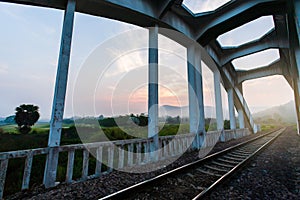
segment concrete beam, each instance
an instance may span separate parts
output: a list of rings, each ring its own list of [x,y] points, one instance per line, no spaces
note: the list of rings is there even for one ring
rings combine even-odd
[[[234,103],[233,88],[229,88],[227,91],[228,97],[228,105],[229,109],[230,125],[230,129],[232,130],[236,129],[236,121],[235,116]]]
[[[300,94],[299,96],[300,92],[300,81],[299,79],[295,79],[293,80],[294,86],[294,93],[295,107],[297,119],[297,127],[298,133],[300,136]]]
[[[189,115],[190,133],[192,134],[196,134],[198,133],[199,123],[199,117],[198,102],[197,96],[196,75],[196,64],[200,65],[195,62],[199,59],[195,59],[196,55],[195,50],[196,52],[196,48],[195,44],[191,44],[187,49],[187,64],[188,84],[188,88],[189,108]],[[193,148],[198,148],[198,137],[196,137],[196,138],[193,142]],[[199,54],[197,57],[200,56]]]
[[[244,71],[246,70],[237,70],[237,82],[240,83],[241,83],[247,80],[257,79],[260,78],[275,75],[283,75],[283,71],[282,68],[286,68],[287,67],[284,62],[278,60],[267,66],[258,68],[256,69],[250,70]]]
[[[50,0],[52,1],[46,0],[3,0],[3,2],[6,2],[20,4],[32,6],[36,6],[43,7],[59,9],[65,10],[67,5],[67,0]]]
[[[188,81],[189,109],[189,115],[190,129],[190,133],[196,134],[197,133],[198,125],[197,120],[198,113],[194,111],[197,111],[197,106],[196,108],[197,102],[196,88],[195,81],[195,66],[195,45],[192,45],[187,48],[187,69]]]
[[[290,42],[291,48],[289,54],[290,52],[290,63],[293,69],[296,73],[291,75],[290,77],[293,78],[294,97],[295,101],[295,106],[297,118],[297,126],[299,136],[300,134],[300,80],[300,28],[300,0],[296,0],[292,1],[288,1],[288,19],[290,32],[289,33]]]
[[[289,42],[287,38],[278,38],[277,33],[274,28],[272,31],[271,31],[261,38],[257,40],[241,45],[237,47],[227,47],[222,49],[221,52],[222,52],[220,58],[221,56],[220,65],[222,66],[235,59],[238,58],[261,51],[272,48],[289,48]]]
[[[221,77],[219,71],[215,71],[214,74],[214,85],[215,101],[216,113],[217,129],[218,131],[222,131],[220,138],[220,139],[223,143],[225,141],[224,132],[224,122],[223,113],[222,104],[221,87]]]
[[[262,37],[258,39],[242,45],[235,47],[229,47],[223,48],[219,45],[213,43],[211,44],[215,46],[215,51],[217,51],[219,55],[218,54],[219,61],[219,65],[223,66],[235,59],[241,57],[258,52],[264,50],[272,48],[290,48],[287,31],[287,25],[285,17],[281,15],[276,15],[275,14],[274,19],[275,28],[270,31]]]
[[[203,87],[202,71],[201,60],[201,51],[198,47],[198,44],[197,47],[195,49],[195,83],[196,87],[197,103],[199,115],[199,119],[197,133],[197,139],[196,137],[197,143],[197,148],[199,149],[205,141],[206,134],[205,127],[205,119],[204,106]]]
[[[292,80],[291,76],[285,75],[284,77],[292,89],[294,90],[294,89],[293,78]]]
[[[245,127],[249,127],[250,131],[252,131],[255,133],[257,132],[256,127],[250,111],[246,102],[243,96],[241,84],[236,84],[236,81],[232,78],[230,73],[227,68],[228,67],[223,67],[219,70],[221,70],[222,79],[226,81],[228,86],[233,88],[234,98],[234,103],[238,110],[240,110],[243,112],[244,118],[247,120],[244,120]]]
[[[286,14],[286,0],[255,0],[247,1],[239,0],[230,2],[229,4],[215,11],[211,12],[194,15],[181,6],[182,0],[175,1],[175,3],[164,1],[165,4],[159,4],[163,1],[155,0],[137,0],[133,1],[113,0],[102,0],[97,1],[93,0],[76,0],[76,11],[92,15],[118,20],[143,27],[150,27],[157,23],[162,27],[169,28],[180,32],[187,37],[198,41],[200,44],[205,45],[216,38],[219,35],[261,16],[272,14],[273,15]],[[66,0],[55,0],[51,1],[45,0],[5,0],[5,2],[9,2],[53,8],[64,9],[66,8]],[[231,85],[233,77],[226,75],[227,71],[222,71],[221,75],[224,80],[229,81]],[[218,68],[212,60],[207,58],[210,69]],[[243,100],[244,99],[237,98],[241,105]],[[203,49],[201,49],[201,54],[203,55]],[[237,96],[235,91],[233,96]]]
[[[245,128],[244,118],[244,114],[242,109],[238,109],[238,113],[239,127],[241,129]]]
[[[55,186],[56,177],[59,153],[53,148],[60,145],[63,115],[64,113],[65,100],[67,84],[68,76],[69,60],[70,62],[71,45],[73,29],[75,8],[76,5],[75,0],[68,0],[68,2],[64,17],[62,34],[61,39],[61,43],[58,64],[56,79],[55,89],[53,102],[52,113],[50,124],[50,132],[48,142],[48,146],[50,149],[49,153],[47,157],[46,165],[44,175],[44,183],[46,188]]]
[[[157,25],[154,27],[149,28],[149,75],[148,81],[149,79],[148,88],[148,123],[148,138],[153,138],[153,142],[150,147],[150,152],[151,160],[156,160],[158,159],[158,155],[156,151],[159,149],[158,132],[159,132],[158,121],[158,117],[159,113],[158,110],[159,104],[158,99],[159,101],[158,93],[159,95],[158,88],[158,27]]]
[[[159,1],[158,2],[159,6],[158,7],[159,12],[158,13],[158,18],[161,19],[164,17],[167,12],[171,9],[173,5],[180,6],[181,6],[181,5],[183,1],[184,0],[161,0]]]
[[[246,23],[262,16],[268,15],[283,14],[285,13],[285,1],[281,0],[277,1],[267,0],[262,1],[260,0],[254,0],[250,1],[232,1],[232,3],[225,7],[214,12],[210,12],[209,14],[205,15],[200,14],[197,16],[199,21],[203,24],[198,25],[195,36],[197,40],[201,45],[205,46],[211,41],[216,38],[220,35],[224,33],[240,26]]]
[[[104,17],[118,20],[143,27],[150,27],[157,23],[161,27],[170,28],[179,31],[192,39],[197,40],[204,46],[214,39],[220,34],[239,26],[254,19],[265,15],[283,13],[286,1],[282,0],[269,0],[233,1],[227,5],[215,11],[195,15],[182,6],[182,0],[137,0],[133,1],[113,0],[98,1],[92,0],[76,0],[76,11],[79,12],[91,15]],[[55,0],[51,1],[45,0],[4,0],[5,2],[9,2],[30,5],[40,6],[52,8],[65,9],[66,4],[66,0]]]
[[[245,127],[249,127],[250,131],[256,131],[254,121],[251,114],[246,102],[237,84],[237,80],[236,79],[237,73],[231,63],[228,63],[226,66],[222,67],[218,67],[217,64],[216,60],[213,60],[213,62],[211,62],[213,57],[211,57],[210,51],[207,51],[207,48],[203,48],[201,52],[202,58],[203,60],[206,64],[212,71],[216,71],[216,70],[220,71],[224,86],[228,89],[229,88],[233,88],[234,99],[234,103],[237,109],[241,109],[244,113],[245,119]]]

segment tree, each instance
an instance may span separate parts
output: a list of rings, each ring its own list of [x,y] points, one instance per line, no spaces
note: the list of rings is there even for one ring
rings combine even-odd
[[[230,130],[230,120],[224,120],[224,130]]]
[[[28,104],[29,105],[22,104],[24,105],[21,105],[14,110],[16,110],[15,121],[17,123],[19,131],[24,134],[26,134],[30,132],[31,128],[38,120],[40,116],[39,113],[39,107],[37,106],[32,105]]]

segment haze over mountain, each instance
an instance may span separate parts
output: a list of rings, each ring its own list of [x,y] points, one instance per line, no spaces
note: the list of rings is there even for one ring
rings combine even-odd
[[[184,106],[180,107],[179,106],[163,105],[164,106],[160,106],[160,116],[169,116],[174,117],[179,116],[184,117],[188,117],[189,112],[189,108],[188,106]],[[204,106],[205,118],[216,118],[216,114],[215,107],[209,106]],[[228,119],[229,117],[228,111],[226,110],[223,111],[225,119]]]
[[[296,115],[294,101],[291,101],[287,103],[282,105],[264,109],[266,107],[251,107],[252,113],[253,116],[256,121],[261,122],[266,121],[270,119],[276,122],[291,123],[295,123],[296,121]],[[189,114],[189,108],[188,106],[184,106],[180,107],[178,106],[164,105],[159,108],[159,112],[160,117],[170,116],[173,117],[179,116],[182,117],[189,117],[188,112]],[[211,106],[204,106],[205,116],[205,118],[216,118],[216,114],[215,107]],[[229,114],[227,109],[223,110],[224,117],[225,119],[229,119]],[[8,118],[6,117],[1,116],[0,119],[1,124],[6,124],[8,123],[4,121]],[[39,123],[47,123],[51,120],[49,119],[41,119],[40,118]],[[79,118],[83,118],[81,117],[73,117],[69,119]]]
[[[256,121],[263,122],[267,122],[267,120],[275,122],[292,123],[296,123],[296,116],[295,105],[294,101],[291,101],[287,103],[279,106],[272,107],[263,111],[253,114],[253,116]]]

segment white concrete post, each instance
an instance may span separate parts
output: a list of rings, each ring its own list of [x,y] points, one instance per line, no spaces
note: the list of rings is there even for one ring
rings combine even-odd
[[[238,112],[239,128],[241,129],[245,128],[245,121],[244,112],[242,108],[238,108]],[[238,89],[243,96],[243,84],[241,83],[235,87],[237,88],[235,89]]]
[[[203,144],[205,140],[206,135],[205,126],[205,118],[204,107],[203,88],[202,72],[201,59],[201,52],[199,48],[195,48],[195,80],[196,88],[197,102],[199,115],[199,119],[197,133],[197,138],[196,138],[198,142],[197,146],[198,150]]]
[[[240,130],[241,129],[245,128],[244,119],[244,114],[242,108],[238,109],[238,113],[239,125]]]
[[[215,99],[216,113],[217,129],[218,131],[222,131],[220,138],[220,141],[225,141],[224,132],[224,121],[223,117],[222,102],[221,92],[220,77],[220,72],[218,71],[214,71],[214,85]]]
[[[148,138],[153,138],[153,141],[150,146],[150,154],[151,160],[157,160],[158,158],[157,149],[158,151],[159,145],[158,134],[159,130],[158,123],[158,99],[159,101],[158,94],[158,27],[157,25],[154,27],[149,28],[149,72],[148,77],[149,75],[148,92],[148,115],[149,119],[148,124]]]
[[[44,175],[44,183],[46,188],[55,186],[56,174],[57,170],[58,158],[59,153],[52,147],[56,147],[60,145],[63,115],[64,111],[65,99],[67,84],[69,63],[70,57],[72,36],[73,30],[74,16],[76,4],[75,0],[68,0],[67,6],[64,17],[62,34],[61,39],[60,53],[59,56],[54,96],[50,126],[50,132],[48,141],[49,153],[47,157]]]
[[[297,122],[297,129],[299,136],[300,134],[300,98],[299,93],[300,95],[299,86],[300,88],[300,83],[299,78],[298,80],[297,78],[293,80],[294,88],[294,92],[295,106],[296,110]]]
[[[295,46],[294,50],[296,62],[298,73],[296,77],[293,81],[294,87],[294,92],[295,102],[297,121],[297,131],[300,136],[300,133],[300,91],[300,79],[299,81],[300,75],[300,1],[298,0],[294,0],[294,2],[295,16],[294,16],[297,32],[296,34],[298,38],[298,42]]]
[[[199,115],[197,103],[197,96],[196,92],[197,90],[196,86],[195,71],[195,45],[193,44],[187,47],[187,57],[188,85],[189,105],[189,115],[190,133],[192,134],[196,134],[198,133]],[[193,142],[192,147],[193,145],[193,149],[198,147],[198,142],[197,137],[196,137]]]
[[[236,121],[235,117],[234,102],[233,89],[231,88],[229,88],[227,92],[228,94],[228,105],[229,109],[230,123],[230,129],[232,130],[236,129]]]

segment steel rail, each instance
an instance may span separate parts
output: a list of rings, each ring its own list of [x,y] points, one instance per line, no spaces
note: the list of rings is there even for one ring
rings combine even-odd
[[[238,164],[228,172],[217,180],[211,186],[204,190],[196,196],[193,199],[193,200],[200,199],[212,192],[212,191],[224,181],[229,178],[236,172],[240,169],[255,156],[264,149],[268,146],[278,137],[283,133],[286,128],[284,128],[277,131],[279,133],[274,136],[274,137],[264,144],[254,152],[249,155],[248,157]],[[275,130],[274,132],[276,132]]]
[[[213,189],[239,169],[248,161],[255,155],[259,152],[278,137],[285,129],[283,128],[272,131],[271,131],[262,135],[241,143],[225,149],[193,162],[177,168],[149,179],[136,184],[101,198],[99,200],[116,199],[122,199],[129,198],[133,194],[138,191],[140,192],[143,188],[150,187],[148,186],[153,185],[161,180],[189,170],[197,168],[201,164],[213,160],[217,157],[221,156],[233,150],[251,143],[267,136],[274,133],[279,132],[274,137],[248,156],[242,161],[237,164],[230,170],[207,188],[192,199],[199,199],[210,193]]]

